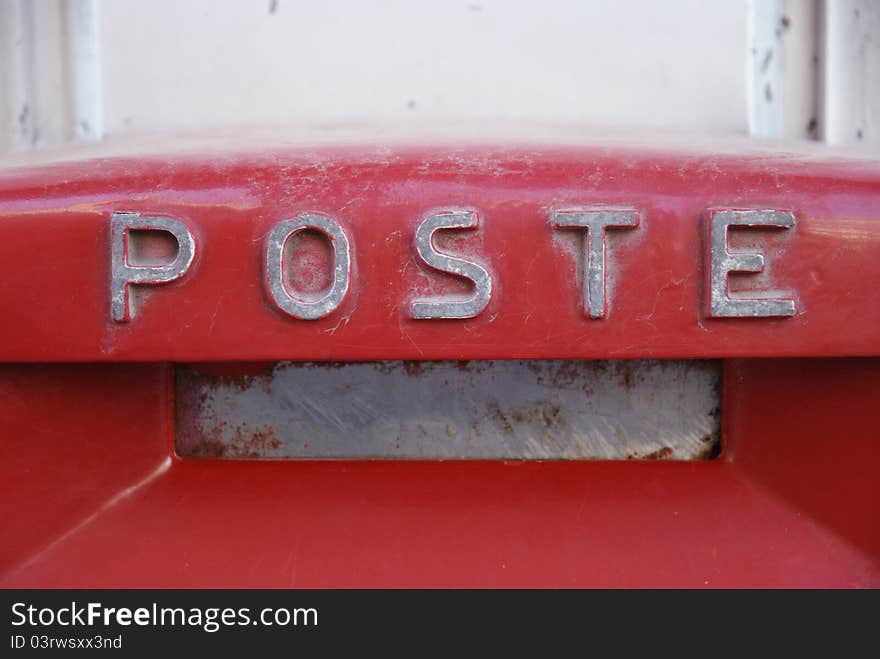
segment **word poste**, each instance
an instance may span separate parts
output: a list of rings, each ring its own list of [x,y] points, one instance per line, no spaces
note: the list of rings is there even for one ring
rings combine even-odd
[[[351,286],[351,263],[352,241],[340,224],[328,215],[309,212],[278,222],[271,230],[264,246],[263,282],[271,300],[278,310],[296,319],[315,320],[331,314],[343,301]],[[110,310],[113,321],[128,322],[132,316],[129,295],[129,286],[163,284],[184,277],[196,258],[196,245],[192,234],[179,219],[119,212],[110,217],[111,272],[110,283]],[[796,304],[794,299],[765,296],[750,298],[729,295],[728,273],[756,273],[764,270],[765,258],[758,252],[732,251],[728,245],[728,230],[732,227],[793,229],[797,223],[792,212],[777,210],[711,209],[709,213],[708,279],[706,313],[714,317],[782,317],[795,315]],[[420,223],[415,232],[415,248],[421,260],[436,270],[469,280],[473,285],[473,294],[463,299],[417,299],[410,302],[411,316],[416,319],[465,319],[477,316],[487,307],[493,292],[493,280],[489,270],[474,262],[438,251],[433,242],[435,233],[442,230],[477,230],[480,216],[476,210],[451,209],[433,212]],[[548,230],[579,230],[584,232],[584,263],[583,304],[585,312],[592,320],[608,316],[605,291],[606,272],[614,266],[606,261],[605,240],[607,231],[638,231],[641,221],[640,210],[602,207],[578,207],[550,212]],[[284,250],[291,237],[304,230],[318,231],[330,242],[334,257],[331,285],[318,297],[299,296],[284,283],[282,271]],[[135,265],[130,263],[128,237],[131,230],[144,231],[154,230],[169,232],[178,242],[178,254],[171,262],[160,265]]]

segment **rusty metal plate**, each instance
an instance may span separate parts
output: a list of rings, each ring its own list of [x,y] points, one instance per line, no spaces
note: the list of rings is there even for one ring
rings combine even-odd
[[[176,370],[176,451],[182,457],[249,459],[309,458],[526,459],[663,459],[686,460],[712,458],[720,452],[720,361],[589,360],[472,361],[328,363],[280,363],[266,373],[242,376],[217,375],[182,366]]]

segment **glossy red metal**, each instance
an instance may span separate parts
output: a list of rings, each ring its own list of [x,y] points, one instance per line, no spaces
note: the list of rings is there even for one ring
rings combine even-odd
[[[0,507],[5,529],[0,549],[0,586],[857,586],[880,587],[880,443],[874,416],[880,388],[880,253],[880,165],[874,162],[763,155],[737,156],[608,147],[473,145],[334,148],[101,160],[0,173],[0,309],[0,362],[215,362],[218,369],[243,369],[235,360],[552,357],[725,357],[722,458],[701,463],[648,462],[251,462],[180,460],[173,455],[173,366],[165,363],[6,363],[0,367]],[[773,261],[773,280],[797,292],[800,313],[793,318],[748,320],[705,318],[705,209],[720,206],[790,208],[799,221],[791,235],[761,234],[761,246]],[[261,241],[272,224],[303,210],[319,210],[338,216],[353,236],[356,286],[337,313],[319,322],[295,321],[272,310],[261,283]],[[406,316],[407,300],[426,291],[425,274],[443,291],[443,276],[425,272],[413,258],[412,232],[425,211],[450,205],[480,209],[484,224],[455,245],[486,257],[499,284],[498,295],[482,316],[466,321],[415,322]],[[184,279],[155,289],[128,325],[109,321],[107,219],[117,209],[164,214],[186,221],[197,238],[197,261]],[[583,315],[571,241],[550,229],[547,214],[560,205],[599,203],[639,207],[644,214],[640,230],[610,236],[616,271],[607,319],[592,322]]]
[[[873,417],[880,390],[880,360],[797,360],[739,360],[729,364],[725,397],[726,455],[711,462],[476,462],[248,462],[169,459],[170,433],[167,367],[134,365],[9,365],[0,369],[3,451],[0,469],[6,495],[0,501],[5,530],[0,561],[0,585],[93,587],[531,586],[648,586],[679,587],[802,586],[880,587],[877,463],[880,453]]]
[[[697,155],[621,148],[472,145],[293,149],[228,156],[175,156],[83,162],[0,174],[0,304],[6,321],[0,331],[0,361],[40,361],[354,359],[482,359],[486,358],[832,356],[880,353],[880,287],[870,284],[880,280],[880,163],[774,156]],[[771,264],[775,286],[793,290],[799,303],[796,317],[756,320],[706,317],[706,210],[719,206],[794,210],[798,227],[788,232],[761,231],[759,244]],[[262,270],[265,237],[275,223],[304,211],[328,212],[345,227],[353,245],[353,286],[339,309],[321,320],[308,322],[287,317],[269,305]],[[109,321],[109,215],[116,210],[168,216],[184,221],[196,237],[196,259],[189,273],[176,282],[153,288],[132,323]],[[410,318],[409,305],[415,296],[460,289],[460,282],[432,271],[417,259],[413,245],[415,228],[429,210],[447,207],[472,207],[481,213],[481,227],[456,239],[456,249],[481,257],[495,277],[491,305],[478,317],[463,321],[420,321]],[[579,274],[580,232],[551,229],[551,209],[595,204],[635,207],[643,213],[637,230],[610,232],[609,316],[592,322],[582,312]]]

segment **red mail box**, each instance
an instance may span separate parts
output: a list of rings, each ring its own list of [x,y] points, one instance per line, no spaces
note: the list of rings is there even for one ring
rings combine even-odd
[[[0,557],[0,584],[38,587],[593,586],[880,586],[880,438],[875,417],[880,385],[880,163],[851,157],[588,142],[574,134],[504,139],[338,139],[206,144],[132,155],[93,158],[0,171],[0,442],[5,530]],[[241,439],[243,402],[278,364],[398,362],[404,379],[437,362],[505,361],[608,364],[713,362],[719,366],[717,449],[679,460],[672,449],[630,454],[583,452],[494,454],[506,428],[553,442],[567,433],[613,444],[594,424],[555,434],[545,408],[531,416],[504,413],[496,439],[452,429],[461,442],[497,441],[483,453],[431,452],[447,439],[427,426],[414,454],[309,453],[276,455],[292,431],[286,426],[244,431],[248,449],[180,452],[184,422],[198,418],[199,395],[183,396],[182,373],[197,372],[243,394],[219,409],[218,428],[235,417]],[[669,433],[683,417],[678,403],[656,401],[666,384],[649,384],[637,406],[622,375],[594,409],[609,429],[631,412]],[[504,406],[512,389],[474,382],[464,367],[469,402]],[[357,398],[315,398],[316,432]],[[354,444],[368,435],[357,419],[339,433]],[[266,393],[266,405],[290,405]]]

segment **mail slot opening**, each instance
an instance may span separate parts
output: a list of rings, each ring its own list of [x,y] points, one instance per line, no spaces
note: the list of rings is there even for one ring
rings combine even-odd
[[[650,460],[707,460],[721,454],[720,415],[720,361],[584,360],[498,360],[494,361],[392,361],[349,363],[279,363],[255,373],[237,373],[179,365],[175,374],[176,452],[182,458],[268,459],[355,459]]]

